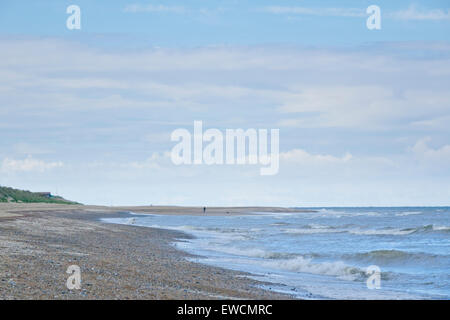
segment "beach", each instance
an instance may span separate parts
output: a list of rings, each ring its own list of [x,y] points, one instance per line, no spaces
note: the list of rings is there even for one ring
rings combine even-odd
[[[448,217],[450,207],[356,207],[300,209],[290,208],[261,207],[207,208],[203,214],[203,207],[178,207],[162,206],[118,207],[48,204],[0,203],[0,299],[350,299],[449,299],[448,267],[450,259],[448,253]],[[71,274],[66,273],[68,266],[79,266],[81,273],[81,288],[69,290],[65,284]],[[367,284],[369,266],[375,267],[380,276],[377,291]]]
[[[125,225],[107,224],[100,221],[101,218],[124,217],[126,211],[153,213],[177,213],[204,214],[200,208],[148,207],[125,207],[115,208],[98,206],[0,203],[0,299],[289,299],[293,296],[275,293],[261,288],[264,283],[247,278],[246,273],[228,270],[193,262],[187,259],[192,256],[170,245],[176,240],[189,239],[187,234],[176,231]],[[65,272],[70,265],[78,265],[81,270],[82,285],[80,290],[70,290],[65,286],[69,275]],[[206,211],[210,214],[241,214],[252,209],[245,208],[217,208]]]

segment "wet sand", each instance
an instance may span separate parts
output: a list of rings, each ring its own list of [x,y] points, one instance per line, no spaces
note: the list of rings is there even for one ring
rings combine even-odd
[[[188,239],[188,235],[180,232],[135,226],[106,224],[98,220],[104,217],[115,217],[127,215],[122,211],[131,211],[143,213],[172,213],[178,211],[171,207],[142,207],[138,208],[124,207],[119,208],[38,204],[13,204],[1,203],[0,208],[0,299],[226,299],[284,299],[292,297],[261,289],[262,283],[246,278],[244,273],[208,266],[188,261],[189,255],[174,248],[171,244],[175,239]],[[66,271],[70,265],[77,265],[81,268],[82,290],[68,290],[65,282],[69,276]],[[209,213],[214,214],[242,214],[249,211],[242,208],[216,208]],[[199,208],[177,208],[185,213],[196,214]],[[203,214],[202,209],[198,214]]]

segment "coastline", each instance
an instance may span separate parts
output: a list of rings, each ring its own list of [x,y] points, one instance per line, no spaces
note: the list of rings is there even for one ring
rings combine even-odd
[[[72,204],[73,205],[62,204],[40,203],[0,203],[0,218],[18,217],[22,215],[26,216],[33,212],[48,211],[72,211],[77,210],[92,213],[103,213],[132,212],[142,214],[177,215],[188,215],[201,216],[205,215],[203,211],[203,207],[169,206],[107,206]],[[276,207],[260,207],[254,206],[252,207],[206,207],[206,211],[206,215],[219,216],[234,215],[247,215],[256,212],[304,212],[315,212],[317,210]]]
[[[131,211],[139,213],[156,213],[154,209],[161,211],[174,211],[172,207],[140,207],[136,210],[131,207],[114,208],[95,206],[32,204],[0,204],[0,249],[2,253],[2,259],[0,263],[0,298],[5,299],[291,299],[292,297],[260,288],[264,283],[247,278],[245,273],[214,267],[192,262],[187,259],[190,255],[175,248],[171,243],[178,239],[188,239],[190,236],[182,232],[169,230],[134,226],[109,224],[101,222],[100,218],[124,217],[124,211]],[[82,290],[70,290],[66,289],[67,267],[74,264],[81,267]],[[193,214],[198,208],[187,209],[180,207],[176,207],[187,214]],[[217,208],[210,213],[217,215],[226,213],[227,209]],[[228,214],[245,214],[244,208],[233,208],[233,212]]]

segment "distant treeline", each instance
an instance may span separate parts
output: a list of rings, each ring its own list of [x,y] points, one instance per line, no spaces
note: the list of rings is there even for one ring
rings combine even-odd
[[[45,195],[38,193],[0,186],[0,202],[12,202],[35,203],[48,203],[71,204],[78,204],[75,202],[69,201],[61,197],[57,196],[50,195]]]

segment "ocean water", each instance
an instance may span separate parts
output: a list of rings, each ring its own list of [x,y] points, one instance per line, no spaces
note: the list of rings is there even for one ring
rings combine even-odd
[[[180,249],[197,255],[194,261],[219,267],[248,272],[249,277],[269,283],[263,287],[272,290],[291,294],[304,299],[450,299],[450,207],[415,207],[397,208],[310,208],[317,212],[293,213],[255,213],[243,216],[197,216],[135,215],[125,218],[103,219],[107,222],[162,228],[183,231],[194,236],[194,239],[177,241],[173,244]],[[380,289],[369,289],[367,285],[367,268],[373,264],[380,269]]]

